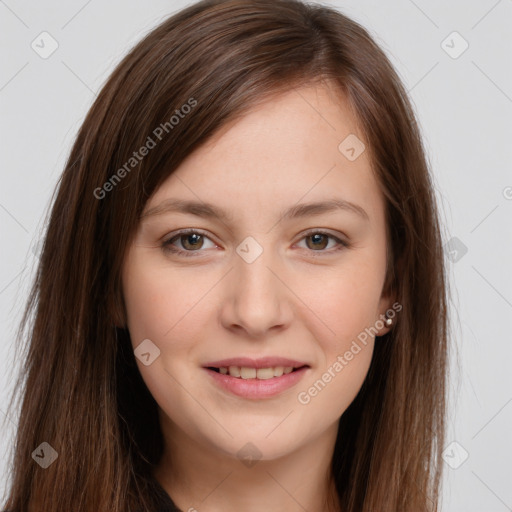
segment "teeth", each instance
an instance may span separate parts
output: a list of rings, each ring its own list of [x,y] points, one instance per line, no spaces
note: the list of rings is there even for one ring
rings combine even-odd
[[[234,377],[240,377],[241,375],[241,367],[231,366],[229,368],[229,374]]]
[[[259,369],[247,367],[230,366],[228,367],[223,367],[219,368],[219,372],[224,375],[231,375],[229,376],[245,379],[256,379],[265,380],[291,373],[293,371],[293,367],[284,367],[280,366],[276,367],[264,368]]]
[[[284,368],[282,366],[280,367],[275,367],[274,370],[274,377],[278,377],[282,376],[284,372]]]
[[[256,374],[256,378],[264,380],[269,379],[274,377],[274,372],[273,368],[263,368],[261,369],[257,369]]]
[[[240,375],[242,379],[252,379],[256,378],[257,374],[257,370],[254,368],[241,367],[240,370]],[[230,368],[230,374],[231,372],[231,366]]]

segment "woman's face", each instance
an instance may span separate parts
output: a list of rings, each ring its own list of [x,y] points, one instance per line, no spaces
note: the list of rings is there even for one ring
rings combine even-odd
[[[201,446],[240,458],[251,442],[258,449],[255,456],[269,460],[288,454],[320,436],[336,431],[339,418],[356,396],[366,376],[372,356],[375,334],[384,335],[383,315],[390,307],[391,299],[381,296],[386,270],[386,236],[383,198],[371,171],[368,152],[360,146],[361,135],[346,105],[324,86],[298,88],[263,104],[221,131],[207,144],[197,150],[171,175],[148,201],[137,233],[128,251],[123,268],[123,289],[130,335],[141,375],[160,408],[163,432],[176,439],[185,434]],[[338,200],[341,207],[309,206]],[[290,361],[256,361],[263,358],[282,358]],[[286,366],[306,367],[287,373]],[[193,230],[192,234],[178,234],[180,230]],[[229,369],[209,370],[209,365]],[[222,361],[235,358],[248,361]]]

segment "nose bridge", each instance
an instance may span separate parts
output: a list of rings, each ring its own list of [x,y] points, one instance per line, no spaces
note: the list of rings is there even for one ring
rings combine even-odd
[[[242,258],[235,264],[235,269],[237,284],[242,285],[237,288],[237,297],[242,293],[245,295],[252,295],[252,302],[265,298],[265,302],[269,303],[275,295],[276,290],[271,290],[276,287],[276,279],[274,275],[270,270],[274,266],[269,249],[265,254],[261,254],[257,259],[249,263]]]
[[[265,305],[270,309],[271,303],[275,301],[276,289],[277,285],[275,276],[270,270],[275,264],[272,250],[267,243],[265,248],[252,237],[248,237],[238,246],[237,251],[239,258],[236,264],[237,292],[237,300],[242,300],[251,304],[253,308],[257,306],[261,310]]]
[[[228,322],[232,325],[237,324],[253,335],[263,333],[273,327],[286,323],[285,313],[288,309],[285,303],[286,299],[285,287],[275,275],[280,267],[275,251],[259,242],[252,237],[247,237],[236,249],[237,255],[234,268],[231,277],[233,286],[231,287],[232,295],[228,300],[231,304]]]

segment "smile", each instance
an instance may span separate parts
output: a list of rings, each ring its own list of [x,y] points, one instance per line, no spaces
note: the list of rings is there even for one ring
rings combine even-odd
[[[288,374],[298,369],[291,366],[286,367],[280,366],[264,368],[231,366],[227,367],[219,367],[221,368],[210,367],[210,369],[224,375],[228,375],[232,377],[244,379],[252,379],[267,380],[273,378],[280,377],[284,374]]]
[[[230,366],[218,368],[209,367],[203,368],[210,377],[214,385],[224,391],[246,399],[262,399],[274,397],[296,385],[310,369],[309,365],[298,368],[288,367],[255,368]]]

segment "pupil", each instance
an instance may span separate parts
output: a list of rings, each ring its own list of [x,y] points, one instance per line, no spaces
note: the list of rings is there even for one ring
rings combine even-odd
[[[185,245],[193,245],[198,243],[200,238],[201,238],[201,235],[195,234],[187,234],[189,235],[185,235],[186,243]],[[192,243],[189,243],[190,239],[193,239]]]
[[[322,237],[323,239],[325,235],[319,234],[313,234],[315,235],[310,235],[310,237],[313,241],[314,248],[315,247],[321,247],[322,241]]]

